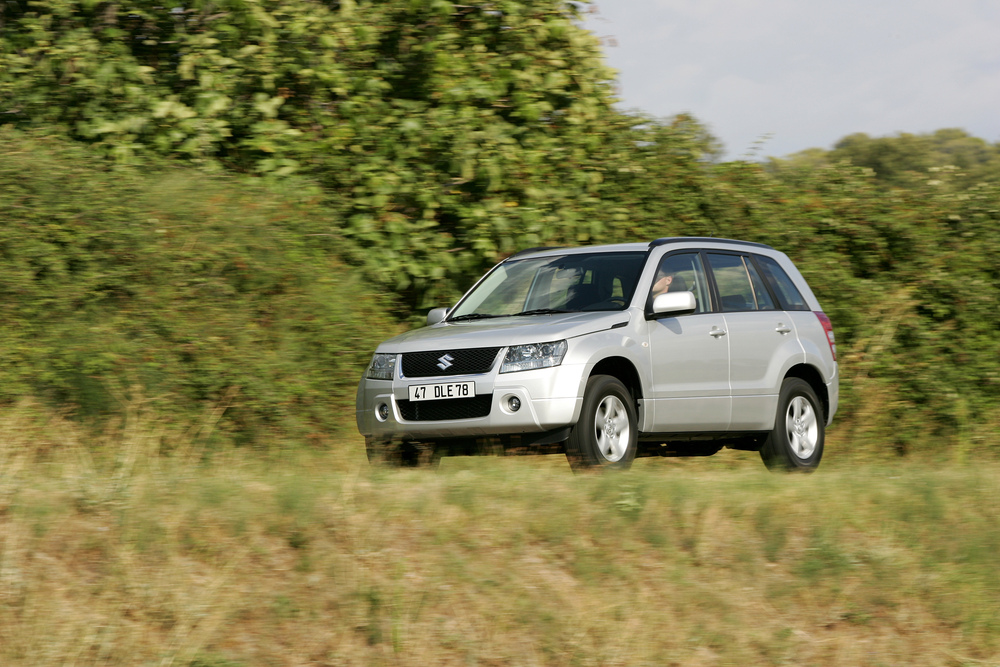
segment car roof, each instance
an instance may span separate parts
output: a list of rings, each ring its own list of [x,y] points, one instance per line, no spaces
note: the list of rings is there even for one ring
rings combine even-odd
[[[531,248],[519,251],[508,257],[507,260],[524,257],[529,255],[536,256],[613,252],[643,252],[659,246],[684,243],[736,245],[772,250],[774,248],[761,243],[729,239],[709,237],[662,237],[646,243],[629,243],[574,247],[552,246],[546,246]]]

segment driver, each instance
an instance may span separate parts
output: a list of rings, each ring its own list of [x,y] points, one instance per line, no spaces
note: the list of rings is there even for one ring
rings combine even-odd
[[[686,282],[683,277],[674,275],[672,272],[664,272],[662,266],[654,282],[652,290],[652,296],[654,299],[661,294],[669,292],[674,292],[687,291],[687,287]]]

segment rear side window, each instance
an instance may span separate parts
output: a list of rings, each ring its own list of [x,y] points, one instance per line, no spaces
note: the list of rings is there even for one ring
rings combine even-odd
[[[773,310],[774,305],[757,273],[744,257],[738,255],[709,253],[708,257],[715,280],[723,312],[762,310]]]
[[[765,256],[755,255],[754,257],[766,281],[776,295],[783,310],[800,311],[810,310],[805,300],[788,275],[774,259]]]

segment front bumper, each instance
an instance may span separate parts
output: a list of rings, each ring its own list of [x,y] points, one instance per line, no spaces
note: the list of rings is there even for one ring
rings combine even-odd
[[[360,434],[377,439],[425,439],[487,436],[526,433],[540,433],[575,424],[580,414],[585,364],[564,364],[556,367],[502,374],[496,368],[483,374],[427,378],[405,378],[397,376],[392,381],[363,378],[359,384],[356,401],[356,419]],[[477,396],[490,396],[489,413],[482,417],[428,421],[405,420],[399,402],[408,400],[408,386],[433,383],[475,381]],[[376,412],[383,403],[389,408],[388,418],[381,420]],[[512,411],[508,406],[511,396],[520,400],[520,410]]]

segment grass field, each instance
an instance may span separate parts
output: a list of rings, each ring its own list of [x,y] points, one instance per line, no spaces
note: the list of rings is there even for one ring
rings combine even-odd
[[[830,445],[828,460],[814,476],[769,475],[755,454],[726,452],[705,460],[640,460],[627,475],[572,475],[562,456],[445,459],[438,471],[368,469],[360,443],[346,442],[340,454],[226,452],[209,457],[193,446],[162,455],[156,425],[136,413],[117,431],[84,443],[76,427],[19,410],[0,418],[0,665],[158,665],[230,667],[260,665],[1000,665],[1000,462],[971,465],[851,460]]]

